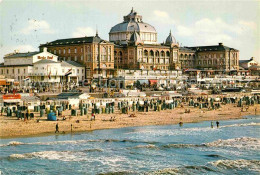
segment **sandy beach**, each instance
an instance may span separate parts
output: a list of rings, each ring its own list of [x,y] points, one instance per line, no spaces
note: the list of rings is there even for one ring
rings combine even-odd
[[[216,110],[212,110],[202,109],[190,107],[179,107],[173,110],[165,110],[158,112],[150,111],[152,112],[135,112],[136,117],[129,117],[129,114],[133,114],[133,111],[128,114],[121,114],[117,113],[113,114],[96,114],[96,121],[90,121],[90,114],[83,116],[72,117],[68,117],[64,121],[60,116],[59,121],[47,121],[45,116],[41,118],[35,117],[34,119],[26,121],[19,120],[15,117],[0,116],[0,126],[1,127],[0,138],[11,138],[20,137],[35,136],[51,134],[55,134],[55,127],[58,122],[59,128],[59,134],[67,134],[73,132],[80,132],[91,131],[101,129],[105,129],[127,127],[135,126],[156,125],[162,125],[179,124],[179,122],[187,123],[205,121],[227,120],[232,119],[240,119],[244,116],[251,115],[255,115],[255,110],[257,107],[257,114],[260,113],[259,109],[260,105],[259,104],[252,106],[250,106],[247,112],[241,112],[241,108],[237,107],[236,108],[236,104],[228,104],[226,105],[222,105],[220,109]],[[190,108],[190,113],[185,113],[185,109]],[[110,121],[110,117],[115,117],[115,121]],[[71,129],[71,124],[72,126],[72,132]],[[37,123],[37,118],[39,120]]]

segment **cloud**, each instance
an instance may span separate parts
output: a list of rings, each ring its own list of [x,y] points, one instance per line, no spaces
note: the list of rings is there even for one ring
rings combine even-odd
[[[199,20],[188,26],[181,25],[177,25],[177,35],[185,37],[190,37],[194,39],[196,41],[195,44],[212,44],[220,42],[230,42],[235,38],[239,36],[243,36],[248,34],[249,30],[250,31],[256,30],[256,25],[254,22],[246,21],[239,21],[233,24],[229,24],[224,21],[220,18],[212,19],[206,18],[204,18]]]
[[[32,33],[33,32],[40,32],[46,34],[52,34],[56,32],[52,29],[51,28],[48,22],[44,20],[40,20],[30,19],[29,21],[28,19],[28,24],[27,24],[28,26],[22,29],[22,33],[27,35]]]
[[[25,52],[30,52],[39,50],[31,45],[18,45],[16,46],[4,46],[0,47],[0,62],[3,62],[3,57],[7,54],[14,52],[14,50],[18,50],[20,53]]]
[[[95,30],[93,28],[89,27],[77,27],[75,32],[73,32],[72,36],[75,37],[79,37],[90,36],[94,36],[95,34]]]
[[[175,24],[175,21],[172,19],[171,18],[167,12],[158,10],[154,10],[156,11],[153,11],[153,20],[161,23],[170,24]]]

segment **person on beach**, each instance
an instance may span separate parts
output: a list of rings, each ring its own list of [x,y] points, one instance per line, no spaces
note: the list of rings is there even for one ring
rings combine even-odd
[[[216,122],[217,128],[219,128],[219,121]]]
[[[213,128],[213,121],[211,121],[211,128]]]
[[[55,133],[57,133],[58,132],[59,134],[59,127],[57,122],[56,126],[56,130]]]

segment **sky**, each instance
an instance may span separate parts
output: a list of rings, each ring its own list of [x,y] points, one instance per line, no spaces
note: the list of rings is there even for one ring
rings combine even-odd
[[[183,46],[193,46],[216,45],[221,42],[225,45],[240,50],[240,60],[253,57],[260,62],[260,0],[179,0],[175,1],[165,0],[154,0],[150,1],[146,0],[118,0],[114,1],[108,0],[0,0],[0,62],[3,62],[3,56],[16,50],[21,52],[38,51],[41,44],[59,39],[78,37],[91,36],[95,35],[97,29],[100,37],[106,40],[110,39],[108,33],[113,26],[124,21],[122,17],[126,15],[133,9],[143,16],[143,21],[154,26],[158,34],[158,43],[164,42],[168,35],[170,30],[178,42]]]

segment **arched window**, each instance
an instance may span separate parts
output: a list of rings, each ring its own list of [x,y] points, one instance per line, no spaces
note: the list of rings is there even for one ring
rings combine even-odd
[[[159,57],[159,51],[156,51],[155,53],[156,57]]]
[[[146,50],[144,50],[144,55],[147,56],[148,56],[148,51]]]
[[[163,51],[161,51],[161,57],[164,57],[165,56],[165,52]]]
[[[166,53],[167,58],[168,57],[170,57],[170,52],[168,50]]]
[[[149,55],[150,56],[154,56],[154,54],[153,50],[150,50]]]

